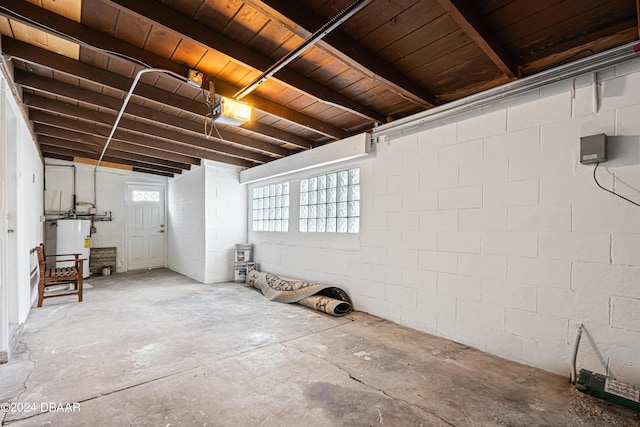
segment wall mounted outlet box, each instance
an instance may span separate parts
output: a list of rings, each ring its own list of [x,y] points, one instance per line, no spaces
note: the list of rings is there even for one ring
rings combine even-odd
[[[607,138],[605,134],[598,134],[596,135],[588,136],[580,138],[580,162],[583,164],[592,164],[606,161],[607,159],[606,154]]]

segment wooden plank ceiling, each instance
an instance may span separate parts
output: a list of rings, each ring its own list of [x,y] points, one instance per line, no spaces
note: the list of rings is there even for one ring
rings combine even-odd
[[[252,121],[238,127],[219,124],[205,136],[205,117],[210,111],[204,100],[212,80],[217,93],[230,98],[348,6],[354,0],[64,0],[3,0],[0,6],[1,47],[22,98],[44,157],[71,159],[79,157],[97,160],[136,72],[146,67],[162,68],[186,77],[190,68],[204,74],[203,90],[164,73],[146,73],[140,81],[103,160],[126,165],[143,172],[172,176],[207,158],[247,168],[372,129],[376,124],[392,121],[547,69],[637,40],[639,34],[637,0],[374,0],[243,99],[253,107]]]

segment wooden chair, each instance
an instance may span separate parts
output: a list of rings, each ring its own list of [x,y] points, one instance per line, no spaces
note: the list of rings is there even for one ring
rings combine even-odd
[[[43,299],[53,297],[69,295],[78,295],[78,302],[82,302],[83,294],[83,263],[86,259],[80,258],[80,254],[59,254],[46,256],[44,250],[44,245],[42,244],[35,248],[38,258],[39,272],[38,307],[42,307]],[[73,265],[62,267],[55,267],[58,262],[72,262]],[[45,292],[48,287],[63,286],[58,290],[53,290]],[[58,259],[61,257],[74,257],[66,259]],[[48,261],[47,258],[54,258]]]

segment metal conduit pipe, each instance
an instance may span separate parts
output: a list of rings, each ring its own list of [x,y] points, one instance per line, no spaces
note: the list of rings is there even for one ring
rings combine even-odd
[[[72,164],[73,178],[73,186],[72,205],[72,213],[75,213],[77,200],[76,185],[76,166]]]
[[[118,114],[110,132],[94,170],[94,207],[97,207],[97,169],[100,164],[117,128],[119,122],[141,76],[146,73],[155,72],[165,73],[177,78],[184,82],[189,82],[188,77],[181,75],[170,70],[158,68],[146,68],[148,69],[143,69],[138,72],[125,98],[122,106],[118,113]]]
[[[573,351],[572,355],[571,364],[571,376],[570,380],[571,384],[575,384],[577,377],[577,355],[582,333],[584,328],[583,324],[579,324],[576,339],[574,343]]]
[[[470,96],[385,124],[377,126],[373,129],[372,136],[374,140],[383,136],[392,136],[409,132],[422,125],[449,118],[472,109],[482,107],[496,101],[506,99],[543,86],[583,74],[594,73],[606,67],[618,64],[638,56],[633,48],[639,49],[637,41],[604,52],[544,71],[528,77]]]

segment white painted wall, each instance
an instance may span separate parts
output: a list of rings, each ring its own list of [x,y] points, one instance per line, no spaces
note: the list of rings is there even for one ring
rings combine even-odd
[[[519,362],[568,375],[570,357],[578,322],[586,325],[577,366],[612,375],[625,382],[640,383],[640,209],[597,188],[592,177],[593,167],[579,164],[579,137],[600,133],[609,134],[611,159],[597,171],[601,183],[640,203],[640,64],[638,60],[599,72],[600,108],[594,115],[591,75],[572,81],[564,81],[435,125],[431,128],[378,144],[376,158],[299,173],[248,186],[250,195],[256,185],[287,180],[291,183],[290,231],[286,233],[248,232],[260,270],[342,286],[353,296],[355,308]],[[361,166],[361,234],[355,235],[298,233],[299,178]]]
[[[9,288],[8,290],[9,276],[8,270],[9,262],[8,256],[9,244],[9,234],[5,231],[9,228],[8,221],[8,183],[7,164],[8,166],[7,140],[5,132],[1,130],[0,135],[0,172],[0,205],[0,363],[8,361],[10,331],[9,330]],[[0,129],[5,129],[8,112],[6,110],[4,99],[6,93],[8,89],[8,84],[3,74],[0,74]]]
[[[0,157],[0,170],[2,187],[0,198],[2,218],[0,222],[2,237],[0,241],[1,258],[0,265],[2,272],[0,276],[0,353],[9,351],[9,324],[21,324],[26,320],[30,307],[37,297],[37,288],[31,280],[30,273],[36,262],[29,251],[42,241],[43,236],[40,218],[43,212],[42,194],[43,166],[34,142],[31,137],[30,130],[22,116],[3,73],[0,77]],[[12,234],[7,233],[9,229],[13,230]]]
[[[202,166],[169,180],[168,195],[168,266],[173,270],[204,283],[212,283],[233,280],[233,265],[235,244],[246,242],[247,204],[246,187],[239,184],[239,168],[215,162],[203,161]]]
[[[126,261],[126,183],[147,183],[166,184],[167,178],[154,175],[111,168],[99,167],[97,174],[97,193],[96,206],[101,216],[106,212],[111,212],[113,220],[103,222],[95,221],[96,233],[91,236],[91,247],[116,247],[117,253],[116,272],[122,272],[127,270]],[[76,165],[76,203],[85,202],[94,203],[94,166],[47,158],[45,170],[46,185],[44,195],[46,212],[58,212],[60,205],[63,211],[69,211],[72,207],[73,183],[73,170],[67,166]],[[55,253],[56,225],[52,220],[45,223],[45,246],[49,253]],[[76,207],[79,213],[88,211],[90,205]]]
[[[18,192],[17,231],[16,229],[17,244],[18,300],[18,323],[23,323],[27,318],[31,306],[37,298],[37,282],[31,278],[31,271],[37,266],[37,255],[29,252],[43,241],[43,228],[41,220],[43,213],[43,164],[28,127],[23,120],[18,120],[18,131],[16,137],[18,145]]]

